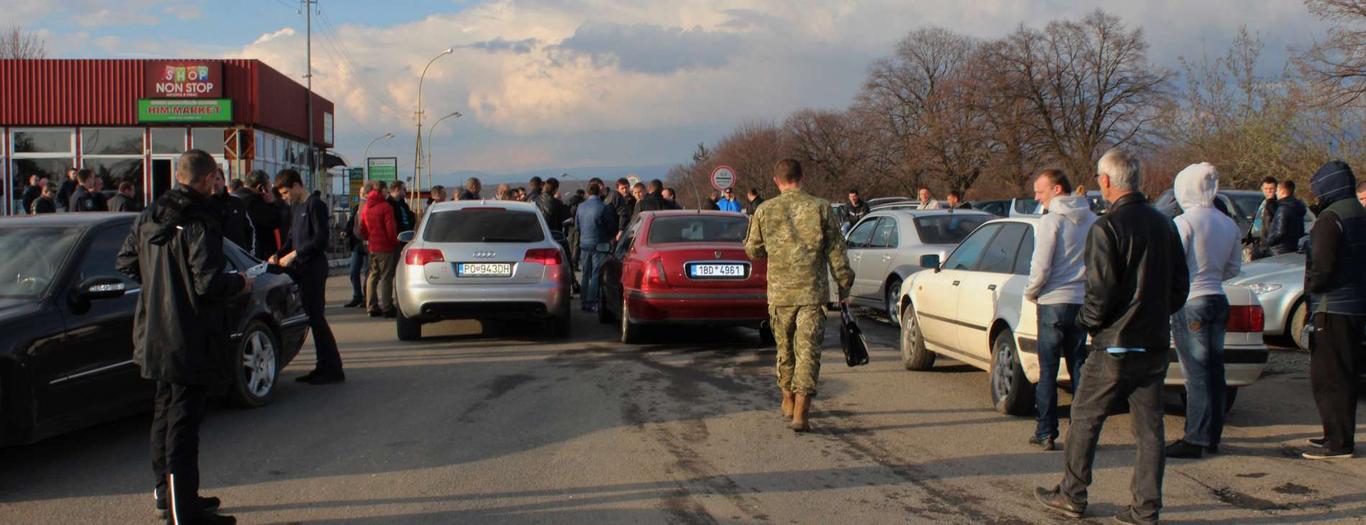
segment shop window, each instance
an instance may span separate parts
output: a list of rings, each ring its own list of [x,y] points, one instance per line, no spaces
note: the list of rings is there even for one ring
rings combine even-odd
[[[143,186],[143,158],[119,158],[85,157],[83,161],[84,167],[93,171],[104,183],[104,190],[116,190],[121,182],[131,182],[137,191],[140,198]]]
[[[143,155],[143,130],[139,128],[82,128],[81,133],[81,147],[83,155]]]
[[[10,209],[12,213],[23,213],[19,198],[31,175],[38,175],[60,185],[64,180],[68,169],[72,167],[74,156],[74,132],[69,129],[28,129],[26,130],[14,130],[11,134],[12,154],[8,172],[12,185],[16,190],[6,197],[11,200]]]
[[[151,150],[153,154],[178,154],[182,153],[186,150],[185,146],[186,130],[183,128],[151,128]]]
[[[193,144],[194,148],[202,150],[212,155],[219,156],[224,155],[224,144],[226,141],[225,129],[221,128],[192,128],[192,134]]]
[[[70,130],[28,130],[24,131],[14,131],[13,136],[13,151],[16,155],[22,153],[29,153],[52,154],[61,153],[70,156],[74,149],[72,142],[73,134]]]

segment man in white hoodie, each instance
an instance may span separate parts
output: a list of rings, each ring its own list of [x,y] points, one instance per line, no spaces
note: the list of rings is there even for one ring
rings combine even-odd
[[[1187,397],[1185,436],[1166,447],[1166,457],[1199,459],[1205,452],[1216,453],[1223,429],[1227,387],[1223,355],[1225,334],[1230,308],[1221,283],[1237,275],[1241,265],[1240,230],[1231,218],[1216,210],[1213,204],[1218,188],[1218,175],[1214,166],[1208,163],[1199,163],[1187,167],[1175,177],[1174,195],[1184,211],[1174,219],[1184,250],[1190,275],[1190,289],[1185,306],[1172,317],[1171,326],[1185,381]]]
[[[1036,390],[1037,428],[1029,442],[1047,451],[1056,449],[1055,441],[1059,435],[1057,409],[1057,379],[1060,359],[1065,359],[1074,391],[1080,376],[1081,367],[1086,357],[1086,333],[1076,322],[1085,294],[1085,265],[1084,250],[1088,233],[1096,218],[1085,196],[1072,196],[1072,186],[1062,170],[1048,169],[1037,176],[1034,186],[1035,197],[1046,211],[1039,222],[1034,240],[1035,245],[1024,295],[1026,299],[1037,304],[1039,379]]]

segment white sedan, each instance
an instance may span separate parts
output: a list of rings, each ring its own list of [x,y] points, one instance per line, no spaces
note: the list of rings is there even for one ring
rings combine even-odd
[[[1039,379],[1036,306],[1022,298],[1034,245],[1033,234],[1038,218],[1007,218],[988,222],[969,235],[941,264],[937,255],[923,256],[922,265],[933,270],[915,273],[902,285],[899,302],[901,325],[900,346],[905,367],[912,370],[928,370],[933,366],[936,356],[941,354],[990,372],[992,404],[1002,414],[1027,415],[1034,410],[1034,386]],[[1230,405],[1238,388],[1252,384],[1260,377],[1269,356],[1262,337],[1263,311],[1255,295],[1246,287],[1225,284],[1224,289],[1232,306],[1225,339],[1225,358]],[[1171,387],[1185,384],[1174,349],[1165,385]],[[1065,366],[1060,366],[1060,383],[1071,382]]]

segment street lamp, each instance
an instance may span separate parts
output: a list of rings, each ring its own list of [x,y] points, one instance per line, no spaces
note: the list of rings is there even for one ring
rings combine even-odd
[[[446,115],[442,117],[431,126],[428,135],[426,152],[427,160],[427,176],[428,186],[430,190],[433,171],[431,163],[432,153],[431,141],[437,126],[443,121],[449,118],[458,118],[463,117],[461,113],[457,111]]]
[[[373,145],[377,142],[381,140],[392,138],[395,136],[391,133],[386,133],[383,135],[375,138],[369,142],[364,151],[363,162],[365,162],[365,166],[363,174],[363,189],[365,184],[368,184],[368,170],[369,166],[368,161],[368,153]]]
[[[428,62],[424,68],[420,76],[418,89],[416,118],[417,130],[415,152],[415,174],[414,181],[417,182],[421,180],[420,175],[422,164],[422,87],[425,80],[425,75],[430,67],[436,60],[453,53],[453,48],[447,48]]]

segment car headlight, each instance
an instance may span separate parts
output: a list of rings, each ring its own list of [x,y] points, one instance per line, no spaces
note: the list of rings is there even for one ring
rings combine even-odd
[[[1278,283],[1252,283],[1247,285],[1255,295],[1263,295],[1283,289],[1283,285]]]

